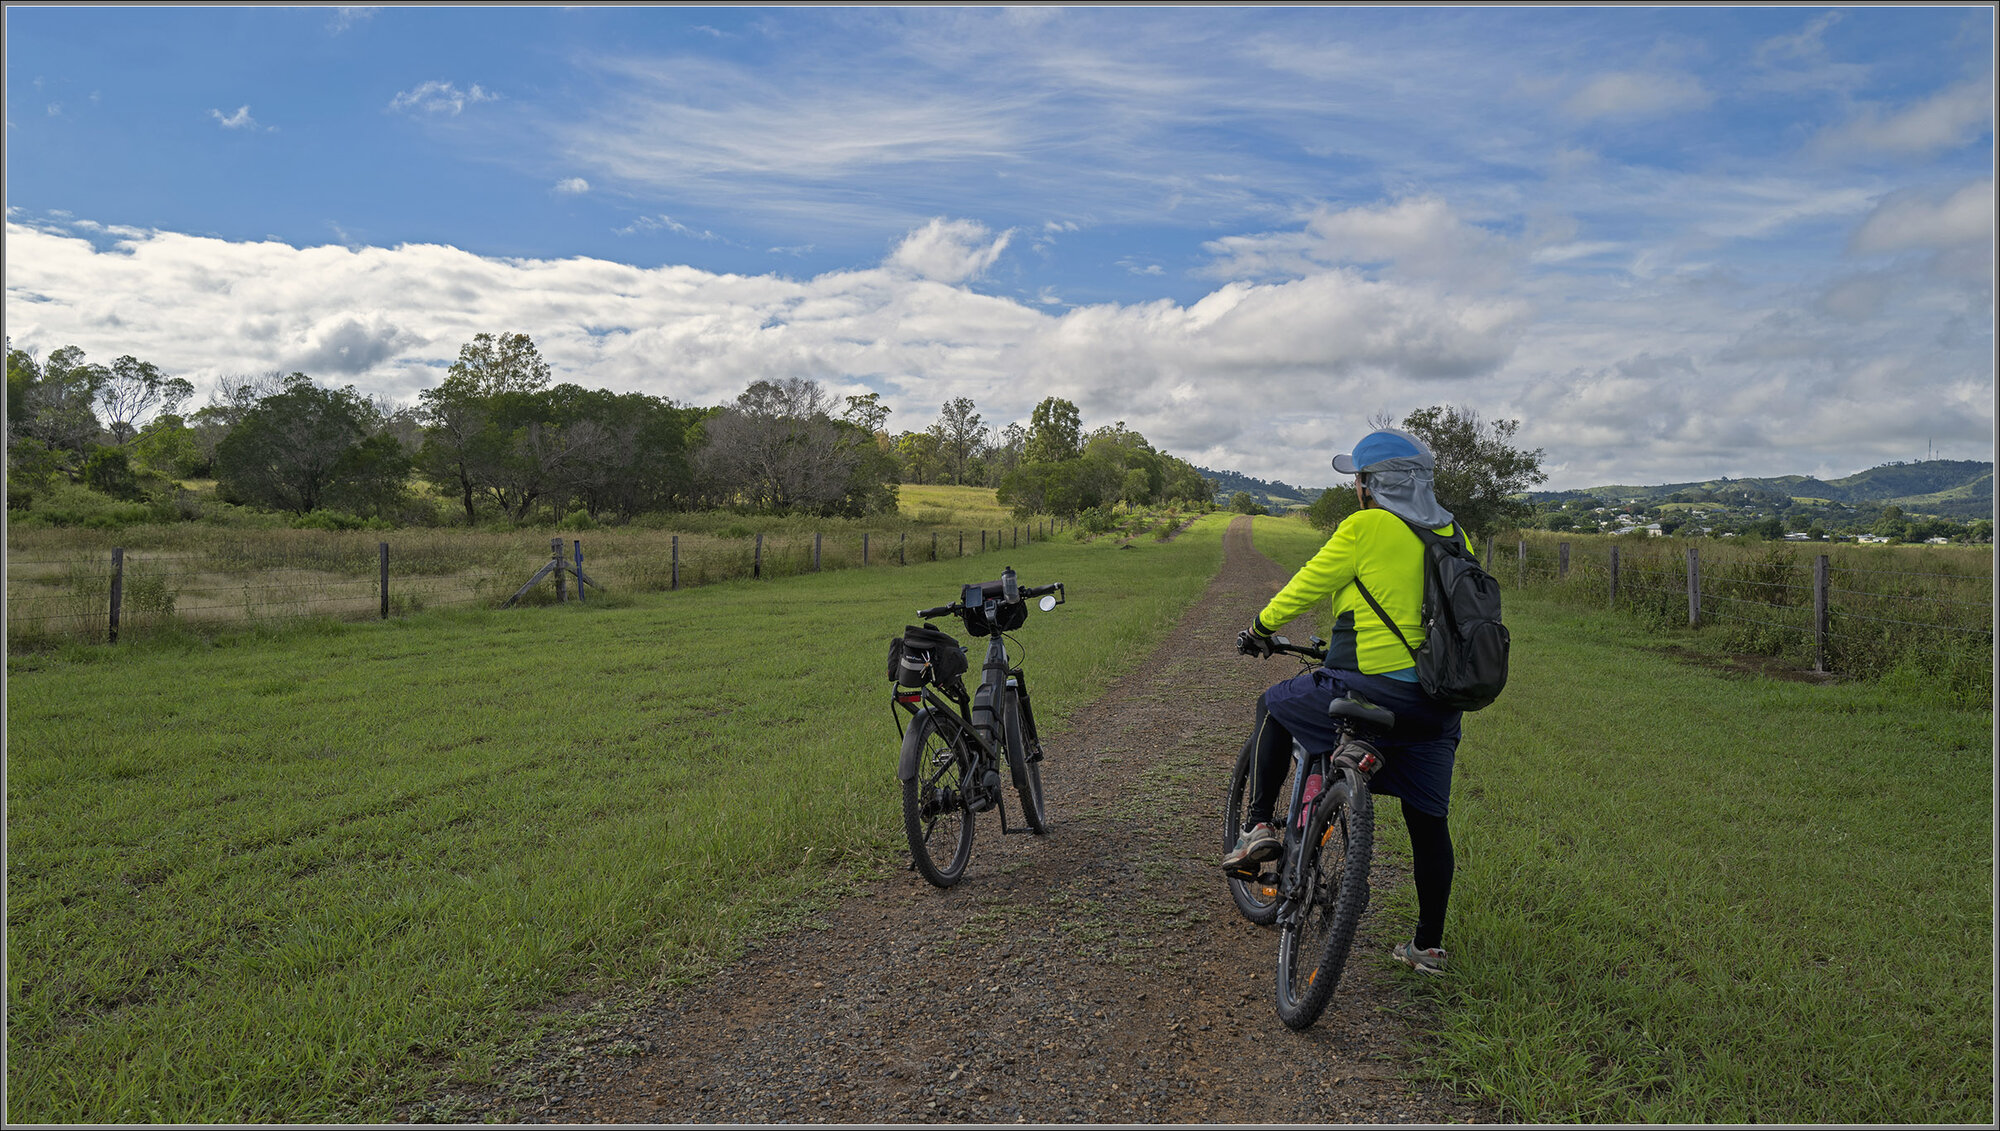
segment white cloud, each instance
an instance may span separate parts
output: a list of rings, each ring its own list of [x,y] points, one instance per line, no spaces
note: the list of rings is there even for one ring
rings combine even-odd
[[[1990,75],[1960,82],[1924,100],[1895,111],[1886,111],[1876,105],[1863,108],[1852,120],[1824,131],[1815,143],[1819,151],[1832,156],[1877,156],[1906,157],[1927,156],[1969,144],[1991,133],[1993,89]]]
[[[1994,211],[1995,207],[1994,180],[1987,178],[1963,186],[1940,201],[1908,192],[1885,199],[1862,223],[1849,243],[1852,251],[1862,254],[1877,254],[1916,250],[1946,251],[1970,245],[1990,245],[1995,233]]]
[[[581,177],[570,177],[559,181],[554,186],[554,191],[567,195],[581,195],[589,192],[591,187],[588,181]]]
[[[1011,239],[1012,231],[1003,232],[995,239],[984,225],[968,220],[948,220],[939,216],[905,237],[889,256],[888,265],[919,277],[946,283],[957,283],[981,277],[999,257]]]
[[[340,34],[355,25],[370,19],[380,10],[380,6],[336,6],[332,10],[327,29],[334,34]]]
[[[1445,280],[1461,286],[1490,286],[1501,280],[1510,251],[1500,239],[1460,219],[1442,199],[1427,196],[1344,209],[1316,208],[1300,230],[1225,237],[1202,245],[1217,259],[1201,273],[1212,277],[1263,279],[1305,276],[1337,266],[1377,267],[1396,277]]]
[[[655,216],[640,216],[627,226],[613,230],[619,235],[648,234],[661,231],[669,231],[682,235],[708,241],[721,240],[720,236],[711,231],[694,229],[663,213]],[[795,253],[811,250],[810,245],[800,248],[771,248],[772,252]]]
[[[1563,109],[1572,117],[1585,120],[1604,118],[1629,119],[1657,116],[1704,108],[1712,102],[1712,96],[1693,76],[1661,71],[1647,72],[1611,72],[1595,76],[1563,103]]]
[[[498,100],[500,96],[474,83],[468,91],[461,91],[452,83],[441,80],[429,80],[410,90],[397,93],[388,105],[391,110],[415,110],[431,114],[459,115],[466,106]]]
[[[251,115],[249,106],[245,104],[232,114],[225,116],[220,110],[210,109],[210,115],[218,121],[223,128],[232,130],[243,129],[255,130],[264,129],[268,132],[275,132],[275,127],[263,127]]]

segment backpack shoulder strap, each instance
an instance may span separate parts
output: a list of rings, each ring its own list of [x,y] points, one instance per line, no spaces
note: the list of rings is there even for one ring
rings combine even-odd
[[[1417,654],[1415,649],[1410,646],[1407,640],[1398,627],[1372,595],[1357,573],[1355,584],[1364,598],[1382,622],[1388,628],[1411,655],[1414,660]]]

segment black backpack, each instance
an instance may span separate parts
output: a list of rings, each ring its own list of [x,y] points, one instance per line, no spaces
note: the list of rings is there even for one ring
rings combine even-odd
[[[1420,685],[1431,699],[1449,710],[1476,711],[1494,702],[1506,684],[1510,636],[1501,619],[1501,601],[1497,583],[1466,547],[1461,531],[1448,538],[1410,523],[1424,546],[1424,589],[1421,618],[1426,632],[1426,644],[1414,650],[1357,576],[1356,582],[1368,604],[1411,653]]]

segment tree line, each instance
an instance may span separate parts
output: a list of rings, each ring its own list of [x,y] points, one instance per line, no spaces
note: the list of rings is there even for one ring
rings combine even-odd
[[[1116,504],[1204,506],[1216,488],[1190,464],[1158,450],[1121,422],[1085,434],[1075,404],[1052,396],[1036,406],[1029,422],[990,428],[970,398],[953,398],[926,429],[892,432],[878,393],[836,400],[820,383],[802,378],[754,381],[730,404],[698,407],[659,397],[557,383],[528,334],[481,334],[465,344],[439,384],[403,407],[296,373],[223,380],[204,406],[184,412],[194,387],[128,355],[101,366],[70,345],[42,359],[8,348],[7,423],[10,508],[29,509],[37,493],[75,482],[120,500],[160,499],[180,480],[213,478],[220,500],[303,516],[334,513],[401,523],[557,520],[579,513],[613,524],[650,512],[732,508],[753,513],[857,517],[896,510],[899,482],[990,486],[1019,513],[1070,516]]]

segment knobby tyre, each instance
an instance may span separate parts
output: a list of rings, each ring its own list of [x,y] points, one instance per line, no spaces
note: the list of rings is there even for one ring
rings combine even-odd
[[[1284,861],[1280,858],[1260,864],[1260,877],[1253,881],[1230,876],[1227,881],[1235,905],[1245,918],[1258,925],[1269,925],[1276,921],[1279,909],[1277,873]],[[1222,831],[1222,847],[1225,854],[1234,846],[1243,826],[1250,799],[1251,786],[1250,779],[1255,757],[1254,745],[1247,742],[1236,763],[1226,799]],[[1292,787],[1291,775],[1287,773],[1282,780],[1274,804],[1274,821],[1281,821],[1289,810]]]
[[[963,749],[945,735],[927,713],[914,720],[905,738],[906,749],[913,744],[917,750],[914,776],[901,782],[905,830],[916,869],[929,882],[943,889],[959,881],[970,858],[974,831],[973,813],[967,808],[965,775],[970,762]]]
[[[1301,899],[1282,921],[1276,984],[1278,1016],[1289,1027],[1296,1030],[1309,1028],[1326,1008],[1342,974],[1360,918],[1366,909],[1373,837],[1373,798],[1358,771],[1345,770],[1306,820],[1307,848]]]
[[[1026,823],[1035,834],[1044,834],[1047,830],[1047,816],[1039,769],[1040,762],[1029,759],[1028,743],[1018,692],[1010,688],[1005,693],[1003,707],[1003,725],[1006,732],[1006,754],[1015,787],[1020,799]]]

